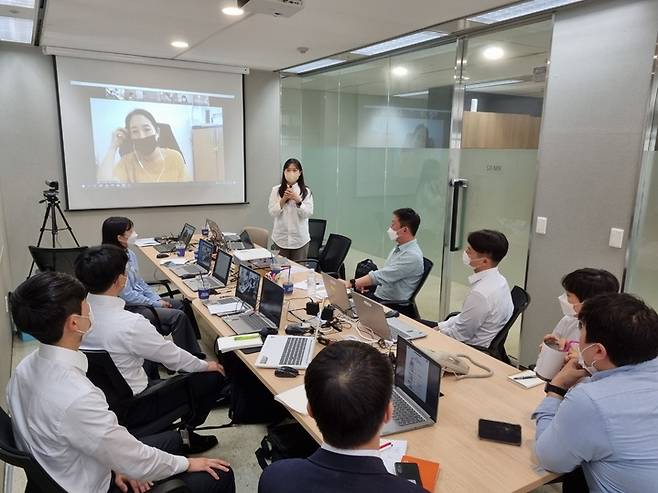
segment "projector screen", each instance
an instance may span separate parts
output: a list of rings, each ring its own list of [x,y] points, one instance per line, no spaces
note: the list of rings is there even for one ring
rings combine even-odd
[[[56,60],[68,208],[74,210],[210,204],[245,203],[243,75],[235,74],[63,57],[57,56]]]

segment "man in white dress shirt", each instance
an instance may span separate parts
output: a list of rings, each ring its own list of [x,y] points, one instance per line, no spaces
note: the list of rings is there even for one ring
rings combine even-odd
[[[470,345],[488,348],[491,342],[511,317],[514,309],[509,286],[506,279],[498,270],[498,265],[508,252],[508,242],[504,234],[491,230],[479,230],[469,234],[467,247],[463,254],[463,264],[474,270],[474,274],[468,277],[471,288],[465,299],[461,312],[445,321],[438,324],[438,330],[445,334]]]
[[[146,424],[188,403],[193,413],[183,419],[189,427],[185,439],[191,453],[200,453],[217,445],[217,437],[198,435],[191,430],[204,422],[219,397],[224,382],[223,369],[218,363],[203,361],[163,337],[148,320],[141,315],[124,310],[125,301],[119,297],[127,282],[126,269],[128,257],[124,249],[111,245],[104,245],[90,248],[76,259],[76,275],[90,293],[87,298],[95,316],[95,331],[83,340],[82,349],[106,350],[135,395],[139,394],[149,387],[150,398],[136,406],[121,406],[115,410],[120,423],[130,429]],[[163,364],[167,369],[188,373],[183,377],[166,380],[149,380],[143,368],[145,360]]]
[[[146,491],[152,482],[175,476],[181,478],[194,492],[235,492],[233,475],[226,462],[220,459],[190,458],[171,454],[140,442],[118,423],[116,416],[109,409],[104,394],[86,378],[87,358],[78,350],[82,339],[94,329],[94,316],[85,298],[87,293],[83,285],[70,275],[45,271],[30,278],[19,286],[12,296],[12,316],[17,326],[40,341],[39,348],[24,359],[14,371],[7,388],[7,398],[17,445],[22,450],[29,452],[45,470],[62,488],[71,493],[111,492]],[[152,444],[165,443],[168,435],[177,434],[172,431],[151,440],[143,439]]]

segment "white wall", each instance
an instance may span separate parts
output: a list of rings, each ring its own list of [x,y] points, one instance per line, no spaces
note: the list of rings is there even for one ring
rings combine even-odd
[[[2,91],[2,117],[0,121],[0,147],[2,154],[0,165],[0,190],[6,218],[6,227],[9,238],[8,252],[11,263],[10,287],[14,287],[27,276],[31,261],[27,246],[36,243],[46,206],[38,203],[45,188],[44,179],[58,179],[63,186],[63,171],[54,69],[51,57],[43,55],[38,48],[5,46],[0,45],[0,87]],[[124,215],[132,218],[141,237],[145,237],[167,232],[178,233],[186,220],[199,227],[206,217],[214,218],[225,230],[239,232],[245,224],[271,228],[271,219],[267,213],[266,204],[271,186],[278,181],[280,172],[279,153],[279,75],[267,72],[253,71],[245,80],[245,124],[247,180],[247,205],[173,207],[163,208],[65,212],[79,242],[87,246],[100,243],[100,227],[103,220],[110,215]],[[73,245],[68,233],[60,234],[62,247]],[[44,244],[49,247],[50,237]]]

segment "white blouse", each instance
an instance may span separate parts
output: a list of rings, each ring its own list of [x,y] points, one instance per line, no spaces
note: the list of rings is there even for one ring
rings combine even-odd
[[[275,185],[272,189],[270,196],[268,209],[270,214],[274,217],[274,222],[272,236],[272,240],[280,247],[284,249],[297,249],[302,247],[308,243],[310,239],[308,224],[308,219],[313,213],[313,199],[310,189],[307,188],[307,195],[298,206],[292,199],[286,203],[282,209],[280,205],[279,185]],[[301,196],[300,186],[296,182],[292,188]]]

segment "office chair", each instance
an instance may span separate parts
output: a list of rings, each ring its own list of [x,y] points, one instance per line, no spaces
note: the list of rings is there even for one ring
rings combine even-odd
[[[249,236],[253,244],[264,248],[268,248],[269,242],[269,231],[264,228],[249,226],[245,226],[244,230]]]
[[[28,481],[25,493],[67,493],[64,489],[55,482],[30,453],[19,450],[16,445],[10,417],[7,414],[4,410],[0,408],[0,460],[24,470]],[[160,484],[149,491],[153,493],[186,493],[190,491],[181,480],[173,479]]]
[[[319,259],[320,254],[324,239],[327,221],[324,219],[317,219],[311,218],[309,221],[309,231],[310,239],[308,253],[308,259]]]
[[[319,272],[324,272],[336,278],[345,279],[345,272],[344,261],[349,251],[351,244],[351,239],[345,236],[331,233],[329,236],[325,246],[318,259],[305,259],[298,262],[308,268],[312,268]]]
[[[75,267],[74,263],[78,256],[88,248],[87,246],[67,248],[47,248],[32,246],[27,246],[39,271],[54,271],[66,273],[75,276]]]
[[[416,320],[420,320],[420,315],[415,300],[416,297],[419,292],[428,278],[433,267],[433,262],[423,256],[423,273],[419,282],[412,294],[409,300],[382,300],[380,303]]]
[[[138,395],[134,395],[132,390],[119,371],[107,351],[103,350],[80,349],[88,358],[88,365],[87,376],[92,383],[104,392],[109,407],[117,416],[121,424],[122,418],[131,408],[137,407],[142,403],[146,403],[149,399],[158,398],[157,393],[160,385],[149,387]],[[128,430],[136,437],[154,434],[170,428],[173,423],[179,419],[183,421],[192,413],[191,406],[186,403],[150,423]],[[186,377],[183,375],[177,375],[164,381],[171,385],[178,380]]]

